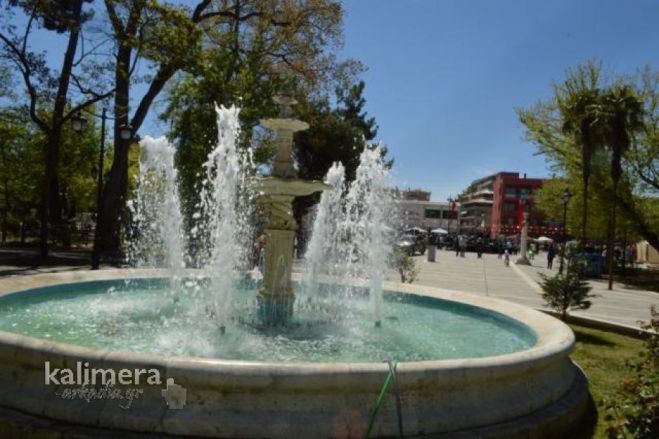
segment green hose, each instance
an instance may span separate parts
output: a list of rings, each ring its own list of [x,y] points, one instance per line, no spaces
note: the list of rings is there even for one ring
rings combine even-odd
[[[377,399],[371,415],[368,427],[365,436],[366,439],[370,438],[375,422],[378,413],[381,406],[383,402],[388,389],[393,379],[394,371],[397,364],[396,361],[393,361],[390,366],[389,372],[380,391],[380,393]]]

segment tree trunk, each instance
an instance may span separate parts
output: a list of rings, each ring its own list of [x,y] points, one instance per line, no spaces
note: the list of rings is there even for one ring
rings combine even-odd
[[[72,69],[77,48],[80,28],[80,17],[82,5],[82,0],[77,0],[74,4],[74,22],[69,32],[69,38],[59,78],[50,128],[47,138],[45,157],[45,169],[44,186],[42,191],[41,240],[41,257],[47,257],[48,253],[49,222],[58,225],[61,221],[61,208],[58,175],[59,155],[63,116],[66,104]]]
[[[608,277],[609,275],[608,284],[608,289],[612,291],[613,281],[615,256],[614,252],[615,240],[616,216],[616,206],[617,204],[615,195],[617,192],[617,188],[618,182],[614,180],[614,191],[613,204],[611,210],[611,214],[609,222],[608,240],[607,247],[607,255]]]
[[[4,174],[3,183],[4,205],[3,213],[1,231],[2,238],[0,243],[5,244],[7,240],[8,222],[8,215],[10,208],[9,178],[7,173]],[[9,169],[7,161],[6,150],[5,151],[6,146],[3,141],[0,145],[2,145],[2,149],[0,150],[2,154],[2,164],[5,169]]]
[[[581,247],[586,246],[587,232],[588,198],[588,188],[589,184],[588,180],[589,180],[587,176],[584,176],[583,185],[583,192],[582,215],[582,219],[581,242]]]
[[[103,196],[102,213],[103,220],[100,231],[99,244],[99,255],[107,254],[117,257],[120,251],[120,231],[123,209],[127,193],[128,181],[128,157],[130,145],[130,141],[122,140],[120,134],[120,126],[129,124],[129,102],[130,80],[129,69],[132,49],[128,46],[121,45],[118,51],[115,75],[115,82],[116,86],[114,108],[115,119],[113,140],[114,152],[112,164]]]

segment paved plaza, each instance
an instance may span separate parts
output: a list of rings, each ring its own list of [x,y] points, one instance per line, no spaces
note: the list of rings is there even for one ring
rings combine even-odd
[[[531,267],[512,264],[508,268],[497,255],[485,254],[479,260],[475,253],[467,253],[465,257],[456,257],[454,251],[437,250],[435,263],[426,262],[426,256],[414,256],[420,273],[415,283],[423,285],[484,295],[511,301],[536,308],[543,308],[543,302],[539,283],[541,273],[549,274],[558,272],[559,259],[554,260],[554,271],[546,269],[546,254],[542,253],[535,258]],[[623,325],[637,327],[640,320],[649,321],[649,308],[653,303],[659,308],[659,293],[629,288],[615,282],[613,291],[608,291],[606,279],[589,281],[593,288],[592,292],[599,297],[593,298],[593,305],[589,310],[574,312],[572,314]],[[36,250],[19,250],[13,251],[4,249],[0,254],[0,283],[3,276],[12,275],[26,275],[61,271],[89,269],[88,258],[79,254],[63,252],[55,252],[52,264],[43,266],[25,264],[25,257],[36,257]],[[400,281],[395,273],[391,272],[388,278],[392,281]],[[302,268],[301,261],[296,261],[295,267],[296,271]],[[19,265],[17,260],[20,253],[22,257]]]
[[[530,266],[517,265],[512,262],[517,258],[512,256],[510,267],[505,267],[503,260],[492,254],[484,254],[480,260],[475,253],[467,253],[465,257],[455,257],[455,251],[437,250],[435,263],[426,262],[426,256],[415,256],[419,273],[416,283],[429,286],[473,293],[511,301],[536,308],[543,308],[542,291],[539,285],[540,273],[550,274],[558,272],[559,258],[554,260],[554,271],[545,268],[547,262],[545,252],[537,255]],[[629,326],[638,327],[640,320],[648,321],[650,317],[649,307],[653,304],[659,307],[659,293],[628,288],[616,282],[612,291],[607,290],[607,280],[594,280],[589,282],[593,288],[591,292],[597,296],[589,310],[576,312],[571,314]],[[396,280],[392,273],[389,280]]]

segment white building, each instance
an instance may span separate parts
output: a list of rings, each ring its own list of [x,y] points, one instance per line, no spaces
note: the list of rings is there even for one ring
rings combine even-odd
[[[448,202],[439,202],[403,199],[397,201],[397,204],[403,228],[420,227],[418,228],[429,229],[442,228],[451,232],[457,231],[458,224],[457,215],[459,207],[452,211]]]

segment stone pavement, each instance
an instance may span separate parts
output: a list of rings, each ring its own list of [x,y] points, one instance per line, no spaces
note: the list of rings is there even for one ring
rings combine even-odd
[[[61,271],[82,270],[86,270],[90,269],[90,259],[89,252],[75,251],[51,251],[49,258],[45,261],[41,260],[39,256],[39,250],[36,248],[12,248],[2,247],[0,250],[0,280],[3,276],[18,275],[25,275],[56,272]]]
[[[553,271],[546,269],[546,256],[543,252],[535,258],[532,266],[524,266],[513,264],[517,257],[512,257],[510,266],[506,267],[502,259],[498,259],[497,255],[485,254],[480,260],[475,253],[467,253],[465,258],[456,257],[454,251],[437,250],[435,263],[426,262],[426,256],[415,256],[419,273],[416,284],[474,293],[511,301],[536,308],[543,308],[539,274],[557,273],[559,261],[555,258]],[[640,320],[648,321],[650,317],[649,307],[653,304],[659,307],[659,293],[628,288],[616,282],[612,291],[607,290],[606,280],[594,280],[589,282],[593,288],[591,293],[597,294],[590,309],[585,311],[571,312],[575,315],[638,328]],[[388,279],[397,281],[396,276],[392,273]]]
[[[505,267],[503,260],[492,254],[484,254],[482,259],[478,259],[475,253],[467,253],[465,258],[455,257],[455,251],[437,250],[435,263],[426,263],[426,256],[415,256],[419,273],[416,284],[489,296],[518,303],[535,308],[542,308],[541,288],[537,283],[540,279],[539,273],[550,274],[552,271],[546,269],[546,256],[543,252],[534,259],[533,266],[519,266],[512,263],[517,257],[511,258],[511,266]],[[621,284],[615,282],[613,291],[608,291],[606,280],[589,281],[593,288],[592,293],[597,294],[590,309],[571,313],[575,315],[638,328],[640,320],[647,321],[650,317],[649,308],[653,303],[659,308],[659,293],[628,288]],[[54,252],[48,264],[42,265],[37,262],[36,250],[17,250],[1,249],[0,254],[0,283],[3,276],[20,275],[76,270],[89,270],[88,255],[71,252]],[[387,279],[392,281],[400,281],[396,273],[391,272]],[[294,271],[302,269],[301,261],[296,260]],[[556,258],[553,273],[557,273],[559,262]]]

